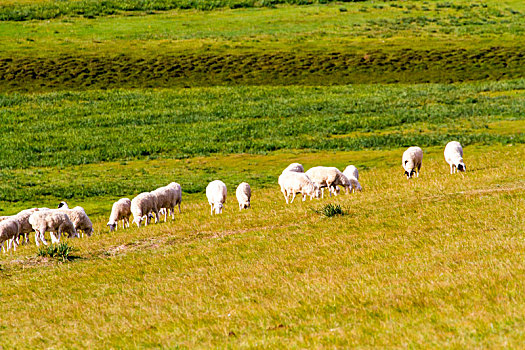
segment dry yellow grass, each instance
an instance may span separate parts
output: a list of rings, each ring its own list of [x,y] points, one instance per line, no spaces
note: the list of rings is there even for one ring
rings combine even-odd
[[[112,348],[173,347],[189,348],[230,347],[331,347],[335,346],[412,347],[516,347],[523,343],[524,272],[525,147],[521,146],[466,147],[467,174],[449,175],[440,150],[432,148],[426,152],[420,179],[406,181],[397,160],[402,150],[384,152],[386,162],[377,162],[378,152],[362,152],[362,156],[376,159],[373,167],[360,173],[364,192],[286,205],[277,188],[254,189],[252,210],[238,212],[232,187],[224,215],[210,218],[208,205],[202,195],[187,198],[175,222],[106,234],[105,218],[95,219],[98,234],[88,239],[70,241],[77,249],[78,259],[65,264],[35,258],[35,247],[22,247],[17,253],[1,256],[1,298],[3,303],[0,335],[4,347],[67,347]],[[330,164],[331,158],[341,161],[338,153],[324,153],[285,155],[304,163]],[[341,204],[348,215],[325,219],[313,211],[328,203]]]

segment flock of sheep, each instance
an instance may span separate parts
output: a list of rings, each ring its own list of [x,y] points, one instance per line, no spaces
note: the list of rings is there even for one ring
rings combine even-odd
[[[79,233],[91,236],[93,229],[92,223],[83,208],[78,206],[70,209],[65,202],[61,202],[57,209],[41,208],[33,208],[24,210],[15,215],[0,217],[0,243],[4,252],[6,251],[4,245],[7,241],[7,251],[12,248],[16,249],[21,237],[23,243],[29,243],[29,234],[35,232],[35,245],[40,246],[39,241],[47,245],[44,233],[49,231],[52,243],[59,243],[62,233],[72,237],[78,237]],[[328,189],[330,196],[339,194],[339,185],[348,193],[362,190],[359,180],[359,174],[356,166],[350,165],[342,173],[338,168],[320,166],[314,167],[305,172],[303,166],[298,163],[291,163],[279,176],[278,182],[287,204],[292,203],[298,193],[302,195],[302,199],[324,197],[324,188]],[[181,212],[180,208],[182,196],[181,186],[177,183],[173,182],[150,192],[144,192],[131,199],[123,198],[114,203],[107,225],[111,231],[117,230],[119,220],[124,228],[130,226],[129,217],[133,215],[133,223],[140,227],[141,223],[148,225],[153,217],[158,223],[162,214],[166,223],[168,215],[174,220],[175,206]],[[223,181],[216,180],[209,183],[206,189],[206,196],[210,205],[211,215],[221,213],[227,196],[227,188]],[[408,180],[414,175],[419,177],[424,152],[418,147],[410,147],[402,155],[402,165]],[[446,145],[444,155],[452,174],[458,171],[466,171],[462,147],[458,141],[452,141]],[[243,182],[236,188],[236,196],[240,210],[250,208],[251,190],[249,183]]]

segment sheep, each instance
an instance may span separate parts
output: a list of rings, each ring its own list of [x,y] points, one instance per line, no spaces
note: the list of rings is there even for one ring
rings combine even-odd
[[[243,182],[237,187],[236,192],[236,197],[239,204],[239,208],[241,212],[244,209],[250,208],[251,206],[250,199],[251,201],[251,189],[249,184],[245,182]]]
[[[173,194],[172,200],[173,206],[173,208],[171,208],[172,215],[172,219],[174,219],[174,208],[176,204],[178,207],[179,213],[181,213],[181,206],[182,194],[181,185],[175,182],[172,182],[166,186],[169,187],[173,190],[172,194]]]
[[[343,173],[348,179],[351,183],[352,188],[352,192],[353,192],[357,191],[355,190],[362,191],[362,188],[358,180],[359,178],[359,174],[358,170],[355,166],[351,165],[350,165],[348,166],[347,166],[343,172]]]
[[[120,220],[122,220],[122,227],[125,228],[130,226],[129,222],[129,218],[131,215],[131,200],[128,198],[121,198],[113,204],[112,209],[109,220],[107,225],[110,229],[110,232],[117,230],[118,222]]]
[[[458,170],[463,172],[467,171],[463,159],[463,151],[462,147],[460,143],[456,141],[450,141],[446,146],[444,152],[445,161],[450,165],[450,173],[452,174],[457,172]]]
[[[288,166],[288,167],[283,170],[283,173],[287,171],[303,173],[305,172],[304,169],[303,165],[299,163],[293,163]]]
[[[423,150],[419,147],[410,147],[403,153],[402,160],[402,165],[406,173],[404,173],[407,177],[409,180],[415,172],[417,177],[419,177],[419,173],[421,168],[423,156]]]
[[[78,237],[78,235],[74,225],[66,213],[58,210],[40,210],[35,212],[29,217],[28,221],[35,231],[35,242],[38,247],[40,245],[39,240],[45,245],[47,245],[44,235],[46,231],[50,232],[52,243],[58,243],[62,233],[68,233],[70,237]],[[57,232],[57,237],[54,236],[53,232]]]
[[[305,201],[307,195],[310,196],[310,199],[314,198],[318,198],[320,195],[319,187],[304,173],[301,173],[288,171],[281,174],[278,179],[278,183],[285,198],[287,204],[290,203],[293,203],[297,193],[301,193],[303,197],[301,201]],[[289,202],[289,197],[291,194],[293,195],[292,200]]]
[[[17,245],[17,240],[19,233],[20,226],[18,220],[13,218],[9,218],[0,222],[0,244],[4,253],[8,251],[13,245],[15,252]],[[7,240],[7,248],[8,249],[4,248],[4,244]]]
[[[32,209],[27,209],[21,211],[12,217],[14,218],[19,222],[20,228],[19,236],[22,235],[24,236],[23,244],[25,244],[29,243],[29,234],[34,231],[31,225],[28,220],[31,215],[35,212],[39,210],[38,208],[30,208]],[[18,238],[17,240],[17,244],[19,244]]]
[[[59,209],[69,209],[69,208],[66,202],[64,201],[62,201],[62,203],[61,201],[57,207]]]
[[[211,216],[215,210],[215,214],[221,214],[226,201],[227,193],[227,187],[222,181],[218,180],[214,180],[207,185],[206,192],[206,196],[211,207]]]
[[[155,214],[155,223],[157,223],[159,219],[159,212],[157,204],[157,197],[150,192],[143,192],[136,196],[131,202],[131,211],[134,217],[133,221],[139,228],[141,223],[145,218],[146,222],[145,225],[147,226],[150,222],[150,218],[149,213],[152,212]]]
[[[87,236],[91,236],[93,231],[93,226],[91,221],[85,211],[83,207],[77,206],[71,209],[65,209],[65,206],[63,206],[59,209],[54,209],[50,211],[62,212],[66,214],[74,225],[76,232],[81,231],[83,236],[85,233]]]
[[[344,187],[346,192],[348,193],[351,186],[351,182],[349,180],[341,171],[334,167],[330,167],[318,166],[309,169],[305,174],[321,189],[328,186],[330,197],[333,191],[335,193],[338,185]],[[322,191],[322,196],[324,199],[324,191]]]
[[[180,208],[181,198],[181,186],[177,183],[173,182],[168,185],[157,189],[151,192],[151,193],[157,197],[157,204],[159,211],[159,216],[161,213],[166,216],[164,216],[166,223],[168,215],[172,215],[172,220],[174,220],[174,208],[177,204],[179,208],[179,213],[181,212]]]

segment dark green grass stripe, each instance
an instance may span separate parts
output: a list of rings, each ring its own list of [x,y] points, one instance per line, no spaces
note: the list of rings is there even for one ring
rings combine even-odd
[[[357,83],[444,83],[481,80],[495,80],[505,78],[519,78],[525,76],[525,47],[494,47],[472,50],[460,49],[447,51],[443,50],[400,50],[392,52],[372,51],[366,54],[335,52],[328,53],[308,52],[296,53],[292,52],[256,53],[212,55],[196,52],[177,56],[137,57],[122,55],[111,57],[83,56],[61,56],[54,58],[25,57],[0,59],[0,91],[44,91],[66,89],[105,88],[171,87],[191,87],[225,85],[341,85]]]

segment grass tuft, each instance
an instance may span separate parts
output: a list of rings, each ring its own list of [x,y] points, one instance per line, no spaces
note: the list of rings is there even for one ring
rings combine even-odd
[[[341,205],[337,204],[333,204],[329,203],[331,204],[327,204],[321,209],[315,211],[319,214],[326,217],[333,217],[337,215],[345,215],[345,213],[342,208]]]
[[[72,260],[71,253],[76,249],[65,242],[64,243],[54,244],[47,246],[40,247],[38,251],[37,256],[42,257],[47,257],[54,258],[63,262],[66,262]]]

